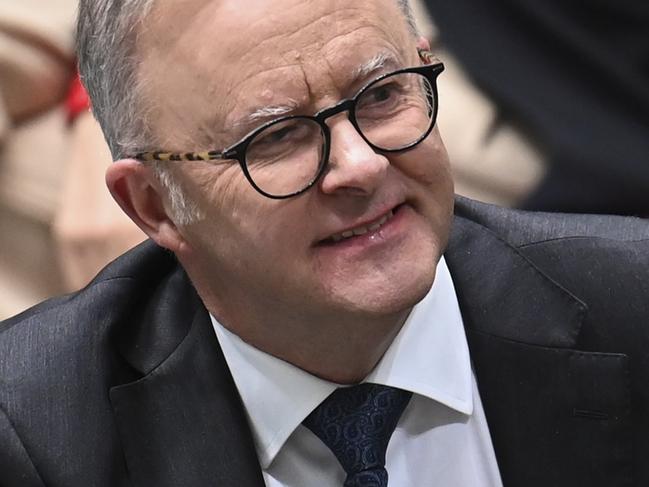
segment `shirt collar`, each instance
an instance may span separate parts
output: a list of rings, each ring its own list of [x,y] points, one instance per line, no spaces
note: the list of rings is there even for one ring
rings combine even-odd
[[[472,376],[469,353],[457,299],[449,271],[443,257],[438,264],[434,283],[427,295],[414,307],[399,333],[373,371],[366,377],[365,381],[397,387],[429,398],[467,415],[473,413]],[[262,468],[267,468],[291,434],[314,409],[340,385],[316,377],[286,362],[248,345],[236,335],[227,330],[211,316],[216,334],[248,415]]]

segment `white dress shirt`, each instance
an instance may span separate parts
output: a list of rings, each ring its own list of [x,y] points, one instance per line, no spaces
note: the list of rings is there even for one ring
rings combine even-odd
[[[386,462],[390,487],[498,487],[502,485],[487,425],[471,365],[464,329],[454,287],[443,257],[438,266],[434,284],[424,299],[414,307],[408,319],[376,367],[363,381],[392,386],[413,392],[412,399],[401,417],[388,446]],[[246,409],[266,485],[270,487],[342,487],[346,474],[331,451],[309,430],[300,423],[339,385],[321,379],[249,345],[227,330],[212,317],[217,336]]]

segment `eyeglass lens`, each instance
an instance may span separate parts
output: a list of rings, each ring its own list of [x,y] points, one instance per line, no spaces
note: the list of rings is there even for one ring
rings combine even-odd
[[[377,81],[365,88],[358,98],[353,116],[361,133],[367,141],[378,149],[389,151],[404,149],[416,144],[428,133],[433,122],[433,88],[426,77],[417,73],[399,73]],[[279,197],[289,195],[308,187],[318,175],[323,163],[325,136],[320,124],[313,119],[300,117],[281,121],[267,127],[252,140],[246,151],[246,162],[250,176],[259,189],[268,194]]]

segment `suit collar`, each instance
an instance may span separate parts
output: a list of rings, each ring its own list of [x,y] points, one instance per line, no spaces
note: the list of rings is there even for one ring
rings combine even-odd
[[[110,397],[116,423],[122,441],[126,464],[134,484],[140,486],[175,487],[181,485],[202,486],[262,487],[264,484],[244,410],[210,323],[209,316],[184,273],[179,269],[159,287],[151,304],[141,305],[148,310],[135,327],[119,337],[118,347],[123,358],[142,375],[138,380],[110,388]]]
[[[470,211],[465,211],[467,202],[460,199],[449,248],[446,256],[457,290],[480,393],[504,485],[524,485],[528,487],[589,485],[593,486],[630,485],[631,459],[628,364],[624,356],[617,354],[589,353],[577,350],[580,331],[587,309],[585,304],[547,276],[518,249],[478,222],[500,217],[496,213],[502,213],[505,218],[495,223],[507,226],[506,213],[491,210],[486,206],[470,203]],[[524,233],[525,227],[516,230]]]
[[[518,342],[544,346],[566,348],[575,346],[586,310],[585,304],[544,274],[518,250],[484,226],[461,216],[455,217],[448,250],[445,255],[456,287],[464,321],[468,330],[495,336]]]

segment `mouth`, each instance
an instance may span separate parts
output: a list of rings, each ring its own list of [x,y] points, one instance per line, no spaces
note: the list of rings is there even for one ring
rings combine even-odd
[[[322,245],[329,245],[338,243],[357,237],[377,232],[392,219],[399,210],[402,205],[400,205],[385,213],[376,219],[349,229],[333,234],[327,238],[318,243]]]

